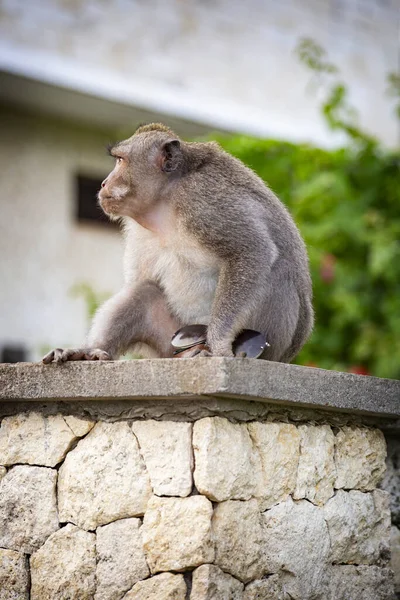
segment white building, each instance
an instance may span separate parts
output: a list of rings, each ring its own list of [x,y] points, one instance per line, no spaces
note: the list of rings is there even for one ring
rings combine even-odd
[[[164,120],[185,137],[220,129],[329,145],[336,142],[320,118],[316,90],[310,88],[310,74],[293,52],[301,37],[310,37],[323,45],[349,85],[363,125],[389,145],[397,143],[399,134],[390,101],[385,97],[387,72],[399,70],[399,0],[186,0],[4,0],[0,1],[0,114],[1,198],[2,218],[0,222],[0,360],[2,346],[25,346],[31,358],[37,358],[45,346],[81,343],[88,325],[84,300],[70,295],[73,287],[84,282],[99,292],[113,292],[122,284],[121,241],[115,228],[78,219],[77,176],[101,180],[112,165],[104,150],[105,143],[130,134],[139,121]]]

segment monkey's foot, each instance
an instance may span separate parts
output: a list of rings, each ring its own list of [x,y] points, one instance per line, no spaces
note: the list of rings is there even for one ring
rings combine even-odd
[[[59,364],[69,361],[78,361],[111,360],[111,356],[106,352],[100,349],[92,349],[88,348],[82,349],[64,349],[56,348],[44,356],[42,360],[44,364],[54,363]]]
[[[207,350],[203,349],[202,350],[198,348],[194,347],[192,351],[188,353],[185,353],[184,359],[185,358],[192,358],[207,357],[211,357],[212,353]]]

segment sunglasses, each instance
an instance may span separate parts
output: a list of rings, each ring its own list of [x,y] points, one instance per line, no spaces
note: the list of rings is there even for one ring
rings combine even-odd
[[[206,341],[207,325],[194,324],[183,327],[176,332],[172,338],[171,343],[174,348],[174,357],[182,358],[195,348],[199,351],[204,350],[210,351]],[[232,350],[235,357],[258,358],[269,345],[264,335],[256,331],[245,329],[237,336],[232,345]]]

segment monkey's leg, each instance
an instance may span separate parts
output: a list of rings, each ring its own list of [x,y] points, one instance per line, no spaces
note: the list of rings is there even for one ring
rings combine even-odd
[[[289,273],[283,269],[276,270],[272,269],[270,276],[270,285],[266,293],[260,308],[254,315],[254,319],[251,323],[251,328],[261,331],[265,336],[270,345],[263,351],[262,358],[268,360],[284,362],[290,362],[298,353],[311,333],[313,322],[313,313],[310,300],[302,296]]]
[[[147,344],[157,351],[160,357],[170,357],[173,353],[173,349],[170,343],[173,333],[181,326],[180,322],[171,315],[162,291],[156,284],[150,281],[146,281],[134,288],[124,289],[109,300],[100,308],[96,315],[88,337],[88,342],[86,347],[75,349],[56,349],[47,354],[43,359],[44,363],[80,360],[110,360],[115,359],[128,350],[130,346],[138,342],[142,342]]]
[[[289,269],[283,264],[277,264],[270,270],[254,261],[253,265],[241,260],[225,265],[220,275],[210,323],[208,328],[207,341],[214,356],[233,356],[232,343],[241,330],[248,328],[262,332],[270,345],[263,354],[264,359],[279,361],[285,357],[294,340],[295,332],[297,337],[302,336],[302,332],[298,331],[298,323],[301,318],[299,296]]]

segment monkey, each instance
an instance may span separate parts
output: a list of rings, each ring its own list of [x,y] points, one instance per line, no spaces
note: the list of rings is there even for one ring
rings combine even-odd
[[[168,127],[158,122],[138,127],[130,138],[112,145],[108,151],[115,161],[114,168],[102,183],[98,196],[100,206],[110,219],[121,221],[125,243],[123,288],[100,307],[95,315],[86,344],[81,348],[52,350],[43,359],[44,364],[78,360],[114,360],[138,346],[149,348],[155,357],[168,358],[174,353],[170,342],[174,332],[184,325],[202,324],[207,326],[207,350],[198,351],[197,356],[232,357],[232,342],[242,330],[251,329],[263,333],[269,344],[261,357],[268,360],[290,363],[310,336],[313,324],[312,289],[306,246],[287,208],[261,179],[239,160],[223,150],[217,142],[184,142]]]

